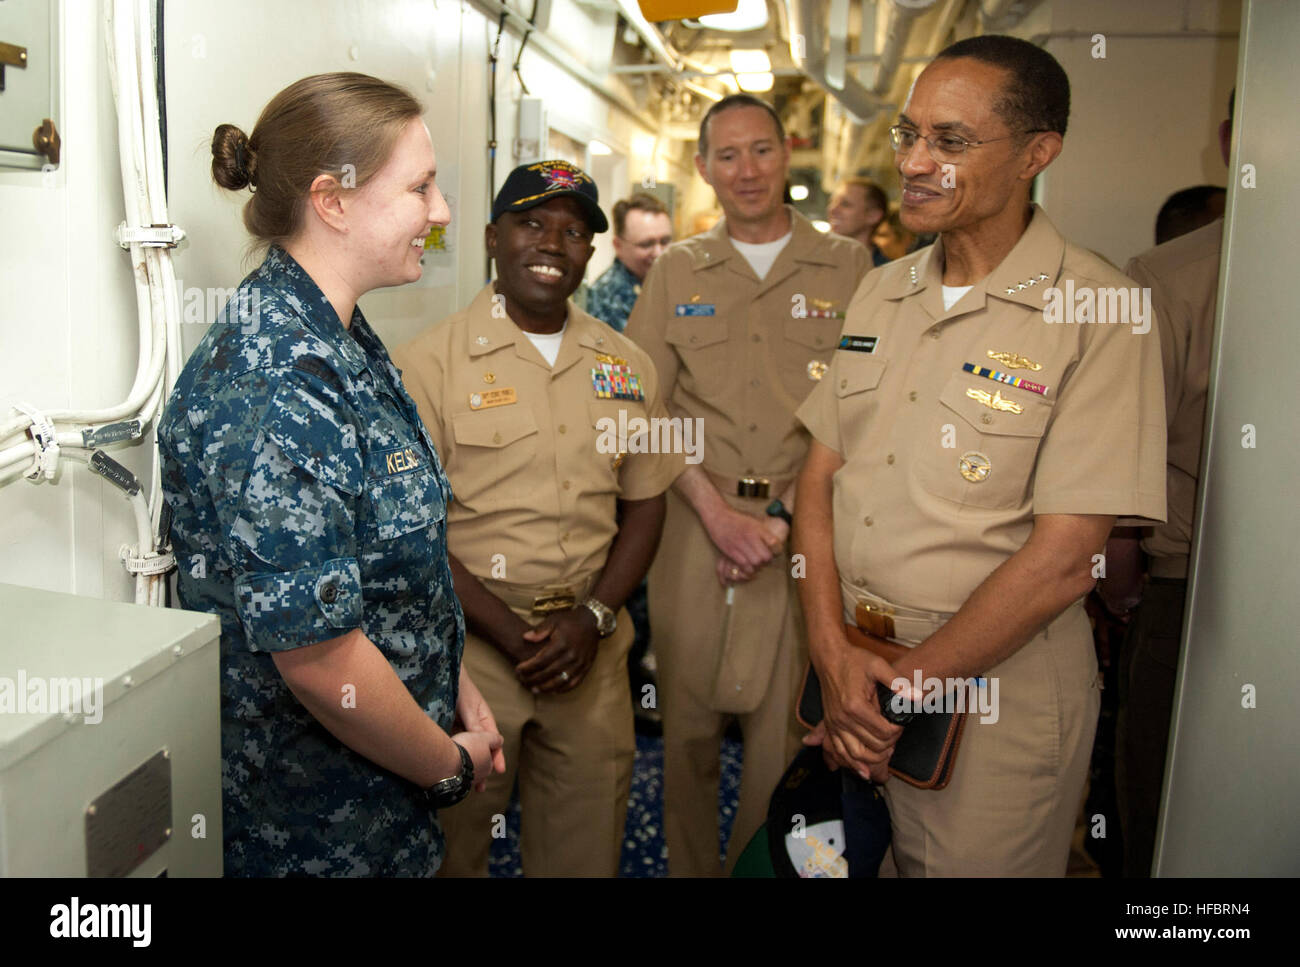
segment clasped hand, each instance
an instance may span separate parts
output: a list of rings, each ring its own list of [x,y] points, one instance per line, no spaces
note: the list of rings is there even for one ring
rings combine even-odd
[[[789,526],[779,517],[758,517],[728,508],[725,512],[713,520],[706,529],[719,554],[715,567],[719,583],[725,587],[749,581],[784,548],[789,532]]]
[[[521,684],[535,693],[564,693],[576,688],[584,679],[595,660],[600,641],[594,614],[583,605],[553,613],[539,624],[523,633],[521,647],[515,650],[516,675]]]
[[[901,677],[895,668],[881,657],[867,650],[846,645],[831,651],[832,656],[818,675],[822,691],[824,718],[803,740],[804,745],[822,747],[826,763],[832,769],[850,767],[864,779],[885,783],[889,778],[888,761],[903,730],[883,717],[876,693],[878,682],[890,687]],[[899,690],[907,699],[919,699],[909,683]]]

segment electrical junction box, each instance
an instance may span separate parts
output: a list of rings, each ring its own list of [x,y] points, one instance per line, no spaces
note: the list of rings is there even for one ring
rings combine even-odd
[[[0,584],[0,857],[0,876],[221,876],[222,865],[219,656],[220,621],[212,614],[148,607]]]

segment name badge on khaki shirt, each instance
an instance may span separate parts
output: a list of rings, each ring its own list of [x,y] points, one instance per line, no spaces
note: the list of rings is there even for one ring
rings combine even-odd
[[[517,403],[517,394],[514,388],[498,389],[471,393],[469,397],[469,405],[472,410],[476,410]]]

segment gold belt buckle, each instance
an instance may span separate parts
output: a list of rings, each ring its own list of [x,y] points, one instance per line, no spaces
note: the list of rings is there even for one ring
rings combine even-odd
[[[855,607],[855,622],[860,629],[877,637],[889,639],[895,637],[895,627],[893,613],[891,609],[876,607],[861,601]]]
[[[534,599],[532,610],[534,614],[547,614],[571,609],[576,604],[576,596],[570,592],[557,592],[538,596]]]
[[[767,499],[770,494],[770,482],[767,478],[759,477],[740,477],[737,484],[737,496],[742,497]]]

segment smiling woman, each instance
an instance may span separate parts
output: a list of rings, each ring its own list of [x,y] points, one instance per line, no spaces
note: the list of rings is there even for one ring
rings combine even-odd
[[[250,138],[232,124],[218,127],[213,140],[213,178],[226,189],[255,188],[243,218],[256,243],[270,247],[263,263],[241,286],[190,358],[169,401],[158,432],[164,494],[173,511],[172,541],[184,561],[177,586],[183,607],[216,613],[222,620],[222,729],[225,872],[231,875],[434,875],[444,844],[435,810],[458,802],[504,762],[493,716],[461,666],[465,622],[452,588],[444,525],[450,490],[437,453],[385,348],[355,304],[369,290],[418,280],[423,238],[450,215],[434,180],[437,159],[417,101],[402,89],[363,74],[326,74],[296,82],[268,103]]]

